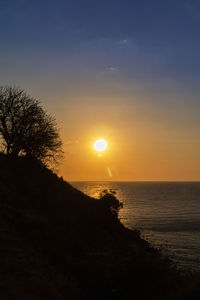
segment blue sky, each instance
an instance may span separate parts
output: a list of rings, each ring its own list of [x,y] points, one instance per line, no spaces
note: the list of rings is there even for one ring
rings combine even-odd
[[[200,4],[196,1],[171,0],[165,1],[132,1],[127,0],[91,1],[59,1],[46,1],[0,0],[0,34],[1,38],[0,55],[1,68],[4,72],[0,79],[14,82],[17,75],[22,81],[27,79],[27,69],[30,70],[30,78],[35,74],[44,76],[44,72],[49,73],[59,71],[61,76],[69,71],[69,75],[73,71],[79,73],[79,77],[85,73],[93,78],[94,74],[104,74],[107,82],[108,75],[113,75],[114,80],[126,83],[139,80],[153,82],[159,80],[164,84],[177,84],[178,89],[183,83],[183,87],[190,89],[192,94],[197,92],[200,72],[200,62],[199,58],[200,48],[199,30],[200,26]]]

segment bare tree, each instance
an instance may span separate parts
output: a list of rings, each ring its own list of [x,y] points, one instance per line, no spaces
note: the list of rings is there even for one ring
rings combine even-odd
[[[61,152],[61,148],[62,144],[55,119],[47,113],[42,107],[38,101],[30,97],[23,89],[12,87],[0,87],[0,134],[4,151],[8,155],[17,156],[21,155],[28,156],[35,158],[42,162],[46,162],[49,158],[54,158],[57,154]]]

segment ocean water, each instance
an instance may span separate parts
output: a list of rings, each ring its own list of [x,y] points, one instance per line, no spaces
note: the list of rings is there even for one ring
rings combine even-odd
[[[73,182],[72,185],[89,195],[97,198],[102,190],[115,190],[118,198],[123,203],[123,207],[119,213],[119,217],[124,225],[131,229],[140,229],[143,238],[147,240],[154,246],[164,249],[163,251],[176,263],[178,268],[189,270],[196,270],[200,271],[200,182],[124,182]]]

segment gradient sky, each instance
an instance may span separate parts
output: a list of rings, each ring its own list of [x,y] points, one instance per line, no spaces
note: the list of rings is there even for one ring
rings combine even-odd
[[[68,180],[183,180],[200,180],[200,2],[191,0],[97,0],[39,0],[0,0],[0,85],[16,85],[23,88],[34,97],[40,100],[48,111],[57,118],[64,144],[65,158],[59,174]],[[96,138],[105,138],[108,142],[108,149],[100,159],[91,146]]]

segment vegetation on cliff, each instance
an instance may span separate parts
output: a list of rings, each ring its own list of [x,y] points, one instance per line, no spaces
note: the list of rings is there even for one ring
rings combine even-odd
[[[46,164],[59,157],[62,152],[61,150],[62,142],[60,138],[58,128],[55,119],[44,110],[39,101],[28,95],[23,89],[10,86],[2,86],[0,89],[0,148],[2,152],[9,156],[24,156],[34,158]]]
[[[163,257],[156,249],[151,248],[147,242],[141,239],[138,231],[132,231],[124,228],[117,217],[117,208],[120,204],[113,194],[109,195],[104,193],[100,200],[93,199],[85,195],[60,178],[36,160],[22,157],[14,158],[1,155],[0,160],[0,278],[0,299],[89,299],[181,299],[197,299],[199,294],[197,275],[185,276],[179,274],[168,259]]]

